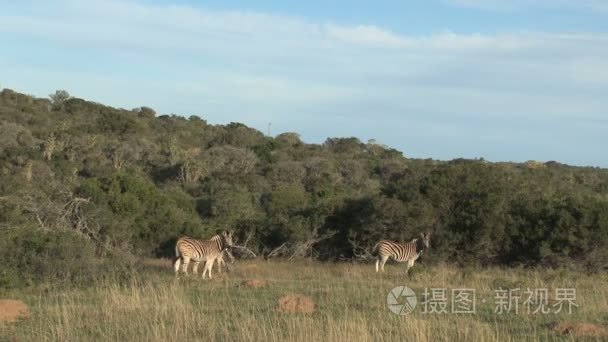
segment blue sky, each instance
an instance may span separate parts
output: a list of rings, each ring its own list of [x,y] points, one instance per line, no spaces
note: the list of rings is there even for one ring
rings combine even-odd
[[[242,122],[265,132],[270,121],[273,135],[287,131],[299,132],[306,142],[322,143],[327,137],[354,136],[366,141],[371,138],[402,151],[407,157],[444,159],[481,157],[493,161],[556,160],[570,164],[607,167],[608,117],[608,0],[551,0],[321,1],[227,1],[102,0],[0,1],[0,86],[43,97],[57,89],[65,89],[76,96],[127,109],[147,105],[165,114],[198,115],[215,124]]]

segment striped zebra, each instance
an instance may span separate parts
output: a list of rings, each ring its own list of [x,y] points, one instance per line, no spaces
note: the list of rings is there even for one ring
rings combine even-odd
[[[379,270],[379,264],[382,271],[384,272],[384,266],[389,257],[398,262],[402,262],[407,261],[406,274],[421,254],[425,248],[429,248],[431,232],[428,233],[421,233],[420,238],[416,238],[407,243],[400,243],[388,240],[383,240],[377,243],[373,248],[373,252],[377,252],[376,269],[377,273]]]
[[[218,273],[222,273],[222,267],[225,266],[227,267],[228,270],[230,270],[230,266],[226,266],[226,261],[227,261],[231,264],[234,264],[235,258],[232,254],[229,249],[225,249],[220,257],[217,258],[218,268]]]
[[[182,237],[177,241],[175,249],[176,253],[176,257],[174,261],[174,269],[177,277],[181,263],[182,267],[182,273],[188,274],[187,268],[191,259],[193,262],[193,273],[197,275],[198,266],[201,261],[205,261],[205,265],[202,277],[204,279],[207,272],[209,273],[209,278],[212,278],[211,273],[215,260],[223,258],[223,254],[229,250],[232,246],[232,233],[224,230],[222,233],[214,236],[208,240],[199,240],[186,236]]]
[[[230,272],[231,267],[229,266],[225,266],[227,265],[227,261],[231,264],[233,264],[235,260],[234,256],[232,254],[228,248],[227,248],[222,251],[221,255],[216,258],[218,269],[218,273],[222,273],[222,267],[226,267]],[[203,265],[206,266],[206,261],[203,261]]]
[[[222,267],[226,267],[230,272],[231,267],[227,265],[227,260],[230,264],[234,264],[235,258],[232,254],[229,249],[225,249],[220,256],[216,259],[218,267],[218,273],[222,273]],[[207,262],[203,262],[204,266]]]

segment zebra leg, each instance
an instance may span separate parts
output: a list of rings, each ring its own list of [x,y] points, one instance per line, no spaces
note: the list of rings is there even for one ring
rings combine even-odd
[[[379,256],[376,260],[375,267],[377,273],[379,270],[379,263],[380,261]]]
[[[202,278],[205,279],[205,276],[207,273],[208,272],[209,260],[207,260],[206,259],[204,268]]]
[[[174,262],[173,266],[175,273],[176,276],[178,276],[179,270],[181,263],[181,257],[177,257]]]
[[[387,261],[389,257],[390,256],[382,256],[381,259],[381,269],[383,273],[384,271],[384,266]]]
[[[215,260],[211,260],[206,263],[209,265],[208,271],[209,279],[212,279],[212,274],[211,276],[213,265],[215,262]]]
[[[413,267],[415,260],[408,260],[407,262],[406,271],[406,275],[409,275],[409,270],[412,266]]]
[[[183,257],[182,271],[187,275],[188,275],[188,267],[190,260],[190,258],[188,257]]]
[[[198,271],[198,268],[200,261],[194,261],[193,266],[193,274],[196,275],[197,275]]]
[[[223,263],[223,258],[221,256],[217,259],[218,267],[218,273],[221,273],[222,271],[222,265],[224,262]]]

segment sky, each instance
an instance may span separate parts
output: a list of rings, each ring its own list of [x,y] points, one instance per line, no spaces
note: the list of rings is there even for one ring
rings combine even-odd
[[[365,142],[370,138],[403,152],[406,157],[448,160],[456,158],[483,158],[490,161],[557,161],[573,165],[608,167],[608,21],[608,0],[483,0],[369,1],[355,0],[261,1],[71,0],[0,0],[0,86],[44,98],[57,89],[64,89],[74,96],[126,109],[149,105],[160,114],[197,115],[213,124],[241,122],[267,133],[270,122],[270,133],[298,132],[307,143],[322,143],[328,137],[357,137]]]

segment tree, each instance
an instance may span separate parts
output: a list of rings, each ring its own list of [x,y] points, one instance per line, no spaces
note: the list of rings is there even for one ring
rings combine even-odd
[[[60,106],[66,101],[71,98],[72,98],[69,93],[65,90],[58,90],[54,93],[49,95],[49,96],[52,101],[54,106]]]
[[[294,132],[284,132],[286,133],[279,134],[276,138],[276,140],[281,142],[287,145],[292,146],[297,145],[302,143],[301,138],[299,134]]]

